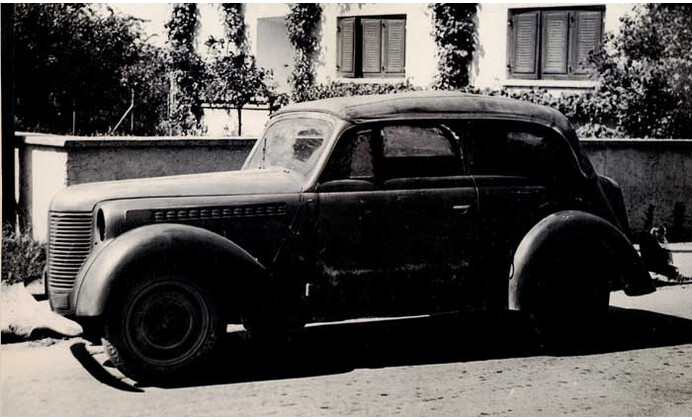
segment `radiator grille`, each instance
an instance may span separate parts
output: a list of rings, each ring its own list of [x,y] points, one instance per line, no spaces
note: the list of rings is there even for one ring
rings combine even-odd
[[[92,237],[92,213],[79,213],[51,212],[49,223],[48,278],[48,286],[52,291],[69,292],[72,288],[77,274],[90,253]]]

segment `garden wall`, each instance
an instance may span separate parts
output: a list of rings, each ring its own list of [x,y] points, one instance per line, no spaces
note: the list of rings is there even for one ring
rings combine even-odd
[[[225,138],[105,137],[91,138],[26,134],[20,134],[18,160],[19,207],[27,223],[33,227],[35,239],[45,240],[47,231],[46,225],[49,202],[53,195],[66,186],[89,182],[180,174],[222,171],[239,169],[254,143],[253,138]],[[615,179],[622,187],[633,231],[640,232],[652,225],[665,225],[669,231],[669,239],[677,241],[692,241],[692,140],[610,140],[584,139],[581,143],[597,171]]]
[[[235,170],[240,168],[255,141],[251,138],[139,137],[82,137],[27,134],[18,134],[18,177],[19,209],[22,219],[33,228],[34,237],[39,240],[46,240],[48,207],[52,196],[66,186],[90,182],[184,174]]]
[[[640,232],[654,226],[663,225],[667,227],[669,241],[692,241],[692,140],[685,140],[583,139],[582,144],[596,171],[616,180],[622,188],[633,232]]]

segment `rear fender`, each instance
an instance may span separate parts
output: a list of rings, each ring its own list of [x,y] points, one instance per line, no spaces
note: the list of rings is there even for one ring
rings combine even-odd
[[[633,296],[647,294],[655,291],[654,283],[629,240],[617,227],[600,217],[582,211],[571,210],[557,212],[542,219],[527,233],[518,246],[514,256],[512,273],[509,283],[509,310],[520,310],[526,306],[527,299],[525,286],[540,273],[541,254],[548,249],[563,248],[568,253],[570,246],[585,246],[596,243],[604,245],[611,253],[613,264],[620,275],[620,281],[610,285],[612,289],[623,289],[627,295]],[[576,237],[581,241],[577,244],[573,243]]]
[[[75,310],[75,315],[81,317],[99,316],[103,313],[114,288],[131,274],[143,269],[169,269],[173,267],[183,267],[205,273],[213,272],[214,276],[209,281],[216,282],[215,286],[226,288],[231,281],[236,281],[234,285],[244,289],[248,287],[248,278],[258,282],[266,276],[266,270],[257,260],[235,243],[213,232],[193,226],[173,224],[156,224],[133,229],[116,238],[100,244],[88,258],[76,279],[71,305]]]

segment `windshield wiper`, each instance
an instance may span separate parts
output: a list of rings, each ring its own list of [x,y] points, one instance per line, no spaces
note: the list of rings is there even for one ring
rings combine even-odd
[[[263,140],[262,158],[260,168],[258,169],[265,169],[266,161],[266,146],[267,140],[266,135]]]

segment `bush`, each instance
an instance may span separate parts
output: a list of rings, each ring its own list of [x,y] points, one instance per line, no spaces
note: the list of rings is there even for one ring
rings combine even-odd
[[[692,7],[688,4],[645,4],[635,6],[633,15],[621,18],[620,33],[616,36],[611,34],[606,37],[603,47],[590,57],[600,78],[599,100],[608,107],[615,124],[628,136],[662,138],[692,138],[692,60],[689,49],[692,43]]]
[[[592,93],[564,95],[555,95],[545,90],[516,91],[504,89],[465,87],[457,91],[474,94],[508,97],[554,108],[563,113],[571,122],[579,137],[596,137],[603,138],[624,136],[623,131],[617,128],[612,113],[612,107],[611,98]],[[338,97],[397,93],[422,90],[408,82],[396,83],[363,83],[335,82],[313,85],[304,92],[303,100],[306,101]]]
[[[492,96],[502,96],[525,101],[544,106],[555,108],[566,116],[574,127],[579,137],[598,137],[602,138],[623,136],[624,132],[616,125],[612,113],[613,105],[609,96],[604,96],[597,93],[572,94],[566,95],[553,94],[546,90],[538,90],[520,91],[512,90],[468,87],[460,90],[464,92]]]
[[[299,102],[336,97],[370,95],[395,93],[413,91],[421,89],[412,85],[408,82],[391,83],[360,83],[338,82],[333,82],[326,84],[321,84],[313,85],[306,89],[303,96]]]
[[[2,282],[6,284],[12,284],[22,282],[26,280],[38,277],[42,275],[46,259],[46,253],[44,244],[38,242],[33,239],[30,232],[24,233],[16,233],[12,227],[8,225],[3,227],[2,236]]]

